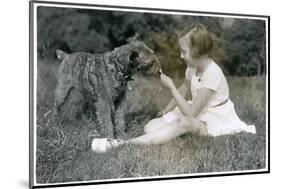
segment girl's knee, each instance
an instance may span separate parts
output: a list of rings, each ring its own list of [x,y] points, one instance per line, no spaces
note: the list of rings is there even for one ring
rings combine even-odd
[[[149,133],[154,131],[158,129],[164,125],[165,124],[161,118],[157,118],[150,120],[144,127],[144,131],[145,133]]]

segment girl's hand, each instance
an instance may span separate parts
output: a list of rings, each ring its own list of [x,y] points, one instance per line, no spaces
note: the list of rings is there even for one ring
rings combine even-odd
[[[161,74],[160,77],[162,85],[167,88],[171,89],[175,87],[174,83],[173,83],[172,79],[165,74]]]

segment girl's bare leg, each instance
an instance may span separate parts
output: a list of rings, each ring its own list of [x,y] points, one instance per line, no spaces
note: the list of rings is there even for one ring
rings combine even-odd
[[[141,136],[131,139],[124,141],[124,143],[143,144],[148,144],[146,145],[153,144],[162,144],[168,142],[177,137],[188,132],[199,132],[202,134],[207,134],[207,129],[206,124],[194,118],[186,117],[184,117],[179,120],[175,120],[175,121],[167,125],[163,126],[159,126],[159,128],[151,132],[149,132]]]
[[[151,120],[144,126],[144,130],[145,134],[153,132],[159,129],[167,126],[168,125],[162,117],[158,118],[156,118]]]

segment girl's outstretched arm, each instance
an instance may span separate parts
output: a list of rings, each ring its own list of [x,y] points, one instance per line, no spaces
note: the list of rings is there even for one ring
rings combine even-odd
[[[178,89],[179,93],[185,98],[187,97],[189,100],[191,95],[190,92],[190,81],[187,80],[186,79]],[[175,100],[174,99],[173,97],[168,104],[161,112],[162,116],[163,115],[168,112],[172,110],[172,109],[176,107],[177,104]]]
[[[201,88],[198,93],[195,99],[193,99],[193,103],[191,104],[187,103],[186,99],[183,97],[177,89],[173,82],[169,77],[164,74],[161,74],[161,81],[164,86],[170,89],[177,106],[178,106],[182,113],[187,116],[196,117],[203,109],[207,104],[210,98],[214,93],[214,91],[210,89],[206,88]]]
[[[186,116],[192,116],[192,109],[191,111],[192,106],[190,104],[189,105],[185,99],[179,92],[175,87],[171,87],[170,89],[174,100],[182,113]]]

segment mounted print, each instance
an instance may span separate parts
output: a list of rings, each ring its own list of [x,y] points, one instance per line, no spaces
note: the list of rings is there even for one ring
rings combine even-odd
[[[30,188],[143,181],[246,174],[269,173],[269,140],[270,136],[269,111],[269,16],[177,10],[70,3],[30,1]]]

